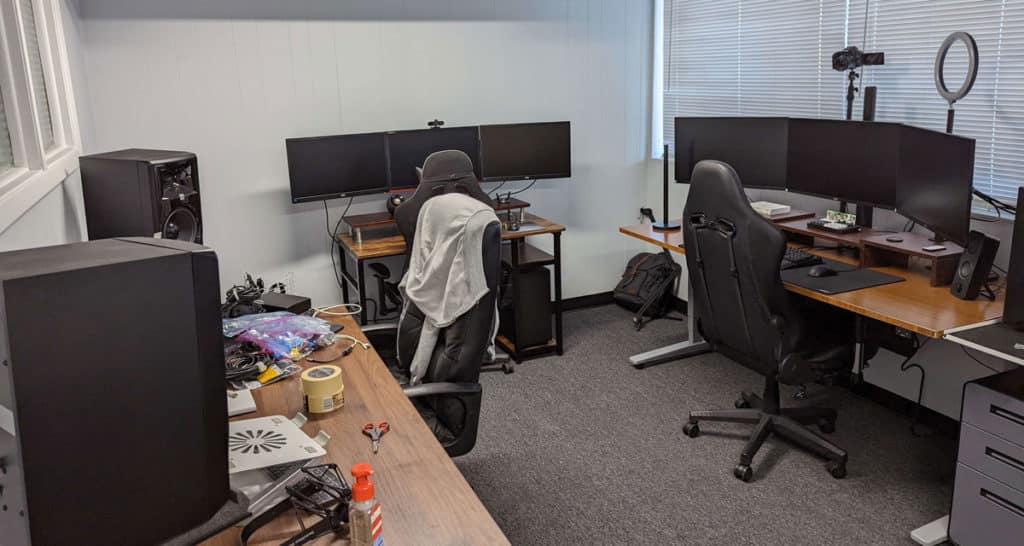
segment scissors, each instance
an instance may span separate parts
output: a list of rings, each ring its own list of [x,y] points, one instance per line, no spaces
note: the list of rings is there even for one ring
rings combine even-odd
[[[374,454],[378,453],[381,438],[388,432],[390,431],[390,424],[386,421],[380,421],[379,423],[375,424],[371,422],[364,424],[362,428],[363,433],[371,439],[373,452]]]

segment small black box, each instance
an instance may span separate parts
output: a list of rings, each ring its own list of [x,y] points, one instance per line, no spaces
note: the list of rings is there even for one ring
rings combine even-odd
[[[286,311],[296,314],[303,314],[311,308],[311,302],[310,298],[306,297],[280,293],[276,292],[267,292],[262,295],[258,301],[262,302],[263,306],[267,312]]]

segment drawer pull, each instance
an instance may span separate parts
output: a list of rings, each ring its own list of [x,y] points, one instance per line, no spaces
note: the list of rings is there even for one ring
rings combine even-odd
[[[990,405],[990,413],[1019,425],[1024,426],[1024,416],[1018,414],[997,406],[993,404],[994,405]]]
[[[990,447],[986,447],[985,452],[986,456],[1024,473],[1024,462]]]
[[[1024,509],[1016,504],[986,489],[982,488],[980,491],[980,495],[990,501],[1024,519]]]

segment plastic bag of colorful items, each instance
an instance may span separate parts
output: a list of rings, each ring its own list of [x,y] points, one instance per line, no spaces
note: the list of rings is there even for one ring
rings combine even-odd
[[[321,346],[331,345],[335,337],[328,322],[318,318],[282,311],[269,313],[247,315],[223,321],[223,332],[225,337],[234,338],[239,341],[251,343],[278,359],[289,359],[296,362]]]

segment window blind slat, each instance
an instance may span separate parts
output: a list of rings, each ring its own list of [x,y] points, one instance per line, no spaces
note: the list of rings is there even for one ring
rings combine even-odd
[[[20,0],[20,4],[25,40],[25,45],[29,63],[29,72],[33,98],[38,114],[38,123],[44,150],[52,149],[55,143],[53,123],[51,115],[46,82],[43,66],[37,26],[32,0]]]

